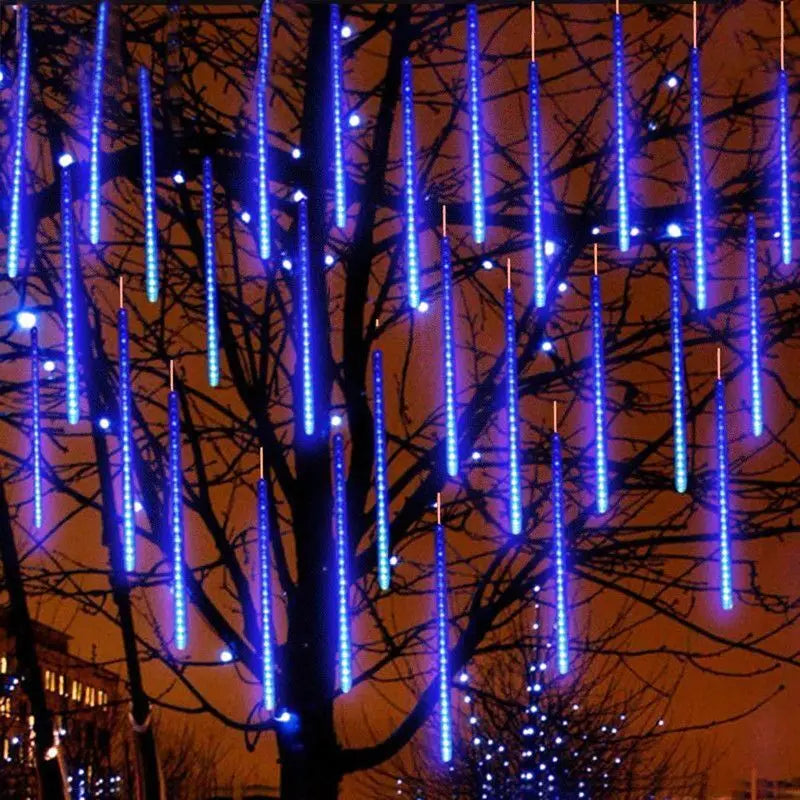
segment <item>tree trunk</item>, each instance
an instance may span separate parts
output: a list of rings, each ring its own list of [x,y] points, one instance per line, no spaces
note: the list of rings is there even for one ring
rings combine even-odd
[[[3,481],[0,477],[0,552],[4,573],[4,581],[10,600],[9,630],[14,639],[17,667],[21,675],[21,686],[28,699],[34,720],[35,746],[35,756],[41,800],[66,800],[69,796],[66,778],[55,742],[52,717],[47,707],[45,691],[39,666],[35,640],[35,632],[28,608],[27,600]]]

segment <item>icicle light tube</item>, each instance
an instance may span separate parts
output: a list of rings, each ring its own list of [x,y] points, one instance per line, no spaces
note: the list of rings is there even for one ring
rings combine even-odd
[[[716,421],[718,516],[719,534],[720,570],[720,596],[723,609],[730,610],[733,606],[729,521],[728,463],[727,450],[727,432],[726,427],[724,385],[722,379],[718,378],[716,382]]]
[[[692,47],[690,61],[691,83],[690,89],[691,111],[692,188],[694,216],[694,236],[696,299],[698,309],[705,310],[707,303],[706,280],[706,260],[704,238],[704,212],[703,169],[702,116],[700,58],[698,48]]]
[[[18,10],[19,40],[19,47],[16,101],[13,128],[14,132],[13,145],[12,175],[7,252],[7,268],[9,277],[13,279],[17,276],[19,268],[22,226],[23,222],[23,196],[25,181],[25,160],[28,102],[29,70],[29,13],[27,5],[22,5]]]
[[[122,509],[123,551],[125,568],[128,573],[135,571],[136,557],[135,526],[133,488],[133,450],[131,378],[129,356],[129,340],[127,311],[121,307],[118,312],[119,388],[120,439],[122,458]]]
[[[625,252],[629,249],[630,241],[629,207],[627,169],[627,143],[625,120],[625,92],[626,88],[622,18],[619,13],[615,13],[613,19],[614,79],[614,95],[617,159],[618,219],[618,244],[620,252]]]
[[[72,207],[72,166],[61,167],[61,246],[64,293],[63,308],[65,336],[65,367],[67,420],[71,424],[77,424],[80,416],[79,399],[79,383],[76,338],[76,309],[77,277],[74,222]]]
[[[452,265],[450,243],[445,235],[441,240],[442,284],[443,292],[443,315],[445,406],[446,452],[447,471],[449,476],[457,477],[459,469],[457,417],[456,412],[456,381],[453,298]]]
[[[207,326],[207,363],[209,386],[214,387],[218,386],[220,377],[216,266],[214,211],[214,190],[211,158],[206,156],[203,160],[203,208],[204,230],[204,264]]]
[[[101,180],[100,157],[100,141],[102,125],[105,54],[107,33],[108,4],[107,0],[102,0],[98,5],[93,65],[90,126],[90,165],[89,188],[89,235],[91,244],[98,244],[100,235],[100,190]]]
[[[181,439],[179,409],[177,392],[171,390],[168,397],[169,462],[168,467],[168,516],[172,549],[172,572],[173,616],[175,646],[179,650],[184,650],[187,646],[187,618],[184,567],[184,530],[182,488]]]
[[[301,377],[302,383],[302,410],[304,431],[307,436],[314,434],[315,425],[314,388],[312,354],[312,341],[310,295],[310,262],[307,199],[301,198],[298,203],[298,235],[300,302]]]
[[[144,226],[145,238],[145,280],[147,297],[150,302],[157,302],[159,290],[158,243],[156,204],[156,188],[151,94],[149,72],[143,65],[139,67],[139,83],[141,144]]]
[[[567,603],[566,596],[566,562],[563,493],[563,475],[560,437],[555,431],[552,435],[552,493],[553,515],[553,552],[556,586],[556,631],[557,661],[559,674],[564,675],[569,671]]]
[[[792,258],[792,235],[789,160],[789,138],[790,124],[788,110],[788,83],[786,71],[782,68],[779,73],[778,91],[779,109],[779,138],[780,160],[780,199],[781,221],[781,245],[782,261],[784,265],[790,265]]]
[[[377,556],[378,582],[382,591],[389,590],[390,582],[388,492],[387,480],[386,443],[382,350],[375,350],[372,357],[373,377],[373,396],[374,444],[376,508]]]
[[[33,327],[30,332],[31,340],[31,374],[32,396],[32,460],[33,482],[34,525],[38,529],[42,524],[42,455],[41,432],[40,361],[37,327]]]
[[[592,362],[594,402],[595,450],[595,496],[597,513],[607,513],[609,502],[608,489],[607,456],[605,417],[606,398],[605,393],[605,368],[602,317],[602,310],[599,277],[593,274],[591,281]]]
[[[669,255],[670,276],[671,340],[673,411],[673,451],[674,483],[676,491],[682,493],[686,491],[688,473],[687,458],[685,377],[681,307],[681,290],[678,252],[673,248]]]
[[[516,347],[516,336],[513,293],[511,289],[505,289],[505,332],[507,400],[508,448],[509,494],[509,518],[511,534],[518,535],[522,529],[519,435]]]
[[[346,494],[343,443],[342,434],[336,434],[333,439],[334,451],[334,486],[335,508],[334,512],[337,573],[337,588],[338,652],[339,682],[342,693],[348,693],[352,687],[351,642],[350,629],[348,545]]]
[[[445,545],[445,534],[443,525],[437,524],[435,528],[435,580],[437,635],[437,656],[439,699],[440,712],[439,716],[440,728],[440,755],[442,762],[447,763],[451,761],[453,755],[452,736],[452,723],[450,703],[450,692],[448,630],[447,565]]]
[[[341,229],[346,228],[347,214],[343,132],[343,71],[341,47],[341,18],[339,4],[333,4],[330,13],[330,71],[331,77],[332,121],[334,168],[335,225]]]
[[[410,58],[404,58],[402,64],[402,81],[403,153],[405,180],[405,215],[407,279],[409,304],[416,309],[420,301],[419,272],[419,247],[416,214],[416,193],[417,179],[415,163],[416,151],[412,73]]]
[[[258,537],[260,572],[262,641],[262,684],[264,708],[271,712],[275,707],[275,688],[274,659],[272,633],[272,598],[271,577],[270,532],[268,512],[268,501],[266,479],[260,478],[257,485],[258,503]]]
[[[470,126],[471,177],[473,221],[473,240],[480,245],[485,241],[485,211],[481,144],[482,138],[482,123],[480,81],[480,58],[478,9],[475,3],[467,5],[467,54],[468,88]]]
[[[547,266],[545,262],[542,214],[542,160],[541,131],[539,101],[539,79],[538,66],[535,61],[531,61],[529,68],[530,135],[531,159],[531,194],[534,276],[534,301],[537,308],[545,307],[547,290]]]
[[[759,288],[755,220],[751,213],[747,219],[747,230],[746,253],[748,281],[749,330],[750,370],[751,405],[752,431],[755,436],[760,436],[763,431],[763,407],[761,383],[760,351]]]
[[[270,61],[271,0],[264,0],[261,11],[259,34],[259,56],[257,68],[256,91],[257,156],[258,162],[258,222],[259,254],[262,260],[270,259],[271,252],[270,209],[269,186],[267,96]]]

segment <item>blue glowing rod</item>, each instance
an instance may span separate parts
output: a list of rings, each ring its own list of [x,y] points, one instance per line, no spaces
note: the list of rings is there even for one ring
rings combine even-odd
[[[25,146],[27,126],[29,70],[29,40],[28,11],[27,5],[21,5],[18,12],[19,42],[16,111],[13,128],[14,132],[13,136],[12,187],[11,191],[7,254],[8,273],[10,278],[15,278],[19,270],[23,194],[25,178]]]
[[[597,257],[597,245],[594,244],[594,274],[591,280],[592,367],[594,400],[596,505],[597,512],[603,515],[608,509],[609,502],[608,489],[607,445],[606,440],[605,417],[606,398],[605,393],[605,368],[602,317],[602,308]]]
[[[267,488],[264,476],[263,447],[260,451],[260,476],[257,487],[258,501],[258,538],[260,573],[262,637],[262,683],[264,708],[268,711],[275,709],[275,685],[272,628],[272,599],[271,576],[270,535]]]
[[[333,439],[334,451],[334,492],[335,504],[334,513],[337,574],[338,634],[338,655],[340,690],[344,693],[349,692],[352,687],[351,645],[349,599],[348,539],[347,522],[346,489],[344,465],[343,439],[341,434],[336,434]]]
[[[206,301],[208,378],[210,386],[215,387],[219,384],[219,347],[215,242],[214,207],[214,190],[211,157],[203,157],[203,207],[204,229],[204,266]]]
[[[452,737],[452,721],[450,703],[450,681],[448,635],[448,625],[449,615],[448,608],[447,565],[444,528],[441,522],[441,499],[437,494],[437,523],[435,529],[435,587],[436,603],[438,679],[440,714],[440,757],[443,763],[450,762],[453,754]]]
[[[79,384],[76,339],[76,309],[77,277],[74,220],[72,209],[72,172],[70,159],[65,159],[61,168],[61,207],[62,261],[64,288],[64,298],[63,305],[65,336],[65,364],[67,420],[71,424],[76,424],[80,418],[79,397]]]
[[[415,165],[416,147],[413,98],[412,72],[410,58],[404,58],[402,64],[402,105],[403,127],[403,153],[405,180],[406,246],[408,292],[409,302],[412,308],[417,308],[420,302],[418,237],[416,215],[416,194],[417,178]]]
[[[144,210],[145,246],[145,278],[147,297],[150,302],[155,302],[158,298],[159,286],[157,218],[156,213],[156,186],[151,95],[149,72],[143,65],[139,67],[139,83],[142,174]]]
[[[687,461],[685,375],[680,290],[681,290],[678,252],[673,248],[669,253],[670,281],[672,384],[673,395],[674,479],[675,490],[681,493],[686,492],[688,470]]]
[[[706,261],[704,240],[703,155],[700,59],[697,46],[696,25],[696,3],[693,7],[695,16],[694,25],[694,42],[690,57],[690,67],[691,79],[690,94],[691,116],[692,184],[694,215],[695,272],[697,309],[705,309],[707,304],[706,287]]]
[[[333,4],[330,10],[330,59],[334,169],[335,221],[336,227],[341,229],[345,228],[347,220],[346,214],[347,210],[345,176],[343,132],[343,72],[341,48],[341,20],[339,4]]]
[[[31,369],[32,391],[32,460],[34,492],[33,496],[34,504],[34,526],[38,529],[42,524],[42,457],[41,434],[41,408],[40,385],[40,361],[37,329],[34,325],[30,332],[31,338]]]
[[[119,373],[119,396],[120,430],[122,458],[122,508],[124,564],[127,572],[134,572],[136,559],[135,525],[133,489],[133,451],[131,379],[129,355],[129,337],[127,312],[123,305],[123,282],[120,276],[120,303],[117,320],[118,329]]]
[[[625,79],[624,46],[622,23],[622,18],[618,10],[613,17],[613,39],[615,80],[614,85],[614,98],[617,151],[619,226],[618,238],[620,251],[625,252],[629,249],[630,241],[629,210],[627,168],[625,111],[625,94],[626,84]]]
[[[729,523],[728,465],[724,385],[721,376],[721,356],[718,348],[717,355],[717,377],[715,390],[716,410],[716,434],[718,497],[718,516],[720,547],[720,583],[721,601],[723,609],[730,610],[733,606]]]
[[[187,619],[184,564],[184,532],[181,453],[181,435],[178,396],[174,388],[174,371],[172,360],[170,366],[170,390],[168,398],[168,469],[167,506],[169,531],[172,548],[172,565],[173,617],[175,645],[177,649],[184,650],[187,645]]]
[[[381,590],[388,590],[390,585],[388,489],[387,480],[385,414],[383,381],[382,350],[375,350],[372,357],[373,377],[373,407],[376,508],[377,552],[378,582]]]
[[[562,456],[560,438],[557,432],[557,407],[554,401],[554,430],[552,436],[552,493],[553,515],[553,543],[556,585],[556,629],[557,661],[559,674],[564,675],[569,669],[567,600],[564,513]]]
[[[256,93],[258,182],[258,219],[259,253],[262,260],[269,260],[271,251],[269,185],[267,106],[267,93],[270,62],[271,0],[264,0],[261,11],[259,34],[259,55],[257,68]]]
[[[90,133],[89,224],[90,243],[95,244],[99,243],[100,227],[100,142],[102,123],[102,108],[108,9],[108,0],[101,0],[98,6],[97,22],[95,40],[92,85]]]
[[[478,11],[476,3],[470,3],[467,8],[467,50],[468,88],[470,123],[470,142],[472,181],[473,237],[475,242],[481,245],[485,240],[485,211],[481,147],[482,135],[482,124],[480,82],[480,61]]]
[[[530,136],[531,158],[531,191],[534,275],[534,301],[537,308],[544,307],[546,302],[547,284],[547,268],[545,259],[542,220],[542,168],[541,135],[539,100],[539,80],[538,65],[532,56],[529,69]]]
[[[784,20],[783,13],[784,5],[782,1],[781,6],[781,63],[778,86],[779,114],[780,179],[781,237],[782,262],[786,265],[790,264],[792,259],[792,235],[789,162],[789,138],[790,124],[788,110],[788,80],[784,65]]]
[[[456,379],[453,304],[453,292],[451,250],[449,240],[446,233],[446,213],[443,207],[443,234],[441,242],[443,309],[444,368],[446,448],[447,473],[452,477],[457,477],[459,468],[457,419],[456,414]]]
[[[505,338],[508,438],[509,490],[509,515],[511,534],[518,535],[522,529],[521,486],[520,488],[520,462],[517,377],[516,336],[513,293],[511,287],[511,271],[510,258],[507,262],[507,285],[504,298]]]
[[[763,431],[763,408],[761,382],[760,352],[759,287],[755,220],[753,214],[749,214],[747,220],[747,234],[746,251],[748,282],[749,330],[752,430],[754,435],[760,436]]]
[[[300,331],[302,396],[302,411],[304,432],[309,437],[314,433],[315,423],[314,394],[314,385],[312,367],[312,341],[310,295],[310,261],[307,200],[304,196],[299,196],[298,207],[298,238],[300,301]]]

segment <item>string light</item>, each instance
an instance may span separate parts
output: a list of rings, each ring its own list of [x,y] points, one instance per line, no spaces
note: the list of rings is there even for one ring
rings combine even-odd
[[[506,365],[508,437],[509,492],[509,515],[511,534],[518,535],[522,529],[522,523],[518,413],[517,371],[516,352],[516,335],[513,293],[511,287],[510,258],[507,264],[507,285],[504,298]]]
[[[204,229],[204,254],[207,330],[207,363],[209,386],[214,387],[218,386],[220,374],[219,361],[219,343],[217,309],[217,291],[214,212],[214,190],[211,158],[207,156],[203,160],[203,207]]]
[[[95,41],[92,86],[92,99],[90,133],[89,224],[90,243],[95,244],[99,243],[100,227],[100,141],[102,122],[102,108],[108,8],[108,0],[102,0],[98,5],[97,23]]]
[[[479,244],[485,242],[485,213],[481,147],[482,133],[480,82],[480,62],[478,13],[477,4],[472,3],[467,6],[467,57],[470,127],[472,186],[473,230],[474,241]]]
[[[272,631],[272,599],[271,576],[270,535],[267,488],[263,465],[263,449],[260,454],[261,472],[257,487],[258,503],[258,538],[260,569],[262,641],[262,683],[264,708],[269,712],[275,709],[275,685]]]
[[[412,308],[417,308],[420,301],[418,236],[416,214],[416,194],[417,178],[415,165],[416,147],[411,63],[409,58],[404,58],[402,64],[402,84],[401,89],[403,125],[403,153],[405,180],[405,216],[407,277],[409,302]]]
[[[79,384],[76,339],[76,305],[77,279],[74,221],[72,210],[72,167],[70,162],[61,167],[61,247],[64,289],[63,309],[65,336],[65,359],[66,401],[67,419],[70,424],[77,424],[80,416],[79,399]]]
[[[143,196],[144,204],[146,285],[147,298],[151,302],[157,301],[159,288],[158,254],[155,176],[152,111],[149,72],[144,66],[140,66],[139,71],[140,118],[141,134]]]
[[[781,51],[778,87],[779,115],[780,184],[781,232],[781,251],[783,264],[790,265],[792,258],[792,236],[789,162],[789,141],[790,125],[788,109],[788,78],[785,70],[784,55],[784,3],[781,1]]]
[[[43,514],[42,489],[42,458],[41,425],[40,369],[40,360],[37,328],[33,326],[30,331],[31,340],[31,372],[32,394],[32,457],[34,516],[34,525],[37,529],[41,527]]]
[[[723,609],[730,610],[733,606],[729,521],[728,463],[724,387],[721,375],[720,353],[718,349],[717,354],[717,377],[715,389],[716,411],[718,518],[720,554],[720,595]]]
[[[343,103],[342,99],[343,89],[343,74],[341,48],[341,33],[340,8],[338,4],[331,5],[329,37],[330,45],[330,62],[331,81],[334,165],[335,223],[339,229],[345,228],[347,213],[343,134]]]
[[[567,603],[566,598],[566,580],[564,528],[563,481],[561,445],[557,428],[557,408],[554,402],[554,430],[551,438],[552,454],[552,493],[553,515],[553,540],[556,586],[556,639],[558,672],[562,675],[567,674],[569,667]]]
[[[13,279],[17,276],[20,258],[21,232],[23,221],[23,195],[25,180],[25,159],[28,104],[29,64],[29,13],[27,5],[21,5],[18,10],[19,45],[16,106],[16,115],[14,121],[12,176],[7,253],[7,267],[9,277]]]
[[[437,632],[438,680],[440,715],[439,713],[440,731],[440,756],[443,763],[451,762],[453,756],[451,711],[450,704],[448,630],[447,564],[445,546],[445,534],[441,519],[441,500],[437,495],[437,523],[435,527],[435,580]]]
[[[457,477],[459,468],[457,419],[456,414],[456,379],[453,304],[453,294],[451,252],[449,240],[446,234],[446,222],[444,222],[441,247],[443,305],[443,320],[445,400],[446,458],[448,476]]]
[[[123,549],[125,569],[129,574],[135,570],[136,556],[134,504],[133,489],[133,452],[131,380],[129,356],[129,337],[127,312],[122,303],[122,279],[120,279],[120,305],[117,316],[119,363],[119,388],[120,434],[122,458],[122,505]]]
[[[270,259],[271,249],[270,223],[269,172],[268,156],[267,93],[270,63],[271,0],[264,0],[261,11],[259,34],[259,53],[257,69],[256,92],[257,140],[258,174],[258,215],[259,253],[262,260]]]
[[[618,245],[621,252],[626,252],[630,247],[629,222],[629,204],[628,195],[625,111],[625,90],[626,90],[622,17],[617,7],[617,12],[613,15],[614,61],[615,68],[614,97],[617,150],[618,228]]]
[[[696,2],[693,6],[694,20],[694,43],[690,56],[691,88],[690,96],[691,100],[692,181],[694,216],[696,302],[699,309],[704,310],[707,304],[706,287],[706,265],[704,227],[703,170],[702,119],[700,59],[696,39]]]
[[[335,508],[334,512],[336,543],[338,614],[338,645],[339,679],[341,692],[346,694],[352,687],[351,645],[349,600],[348,538],[347,525],[346,490],[344,466],[343,439],[342,434],[337,434],[333,437],[334,453],[334,486]]]
[[[684,362],[679,270],[678,253],[673,248],[669,255],[670,277],[671,339],[673,409],[673,445],[674,483],[676,491],[682,493],[686,491],[688,470],[687,463],[686,421],[685,374]]]
[[[748,280],[749,332],[752,431],[755,436],[760,436],[763,431],[763,409],[761,385],[760,353],[759,288],[755,220],[753,215],[749,214],[747,220],[747,232],[746,253]]]
[[[594,248],[594,274],[591,279],[592,362],[593,374],[595,441],[595,491],[597,512],[601,514],[607,512],[609,503],[608,492],[607,457],[605,418],[605,370],[600,285],[597,270],[597,244]]]
[[[168,446],[169,450],[167,504],[172,547],[173,597],[173,612],[175,645],[178,650],[184,650],[187,646],[187,622],[184,565],[184,531],[182,485],[181,445],[180,419],[177,393],[174,389],[174,374],[172,361],[170,364],[170,390],[168,398]]]
[[[534,3],[531,7],[531,61],[529,67],[530,140],[531,154],[531,197],[533,232],[534,284],[534,300],[536,308],[543,308],[546,302],[547,280],[545,254],[545,245],[543,241],[542,218],[542,157],[540,111],[539,103],[540,89],[538,66],[535,60],[535,22]]]
[[[312,340],[310,298],[310,266],[307,200],[302,196],[298,202],[298,242],[300,277],[300,324],[303,418],[304,432],[308,437],[314,433],[315,424],[314,391],[312,365]]]
[[[389,590],[390,582],[388,495],[387,478],[385,414],[383,380],[382,351],[376,349],[372,356],[373,386],[373,398],[374,446],[376,506],[377,556],[378,582],[382,591]]]

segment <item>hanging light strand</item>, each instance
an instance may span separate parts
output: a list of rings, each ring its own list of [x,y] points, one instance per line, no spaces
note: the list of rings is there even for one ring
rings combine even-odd
[[[206,306],[207,340],[207,365],[209,385],[213,387],[218,386],[220,376],[216,263],[214,211],[214,186],[211,157],[206,156],[203,160],[203,209],[204,231],[204,263]]]
[[[385,592],[390,586],[389,535],[389,515],[386,454],[386,441],[382,351],[376,349],[372,356],[373,382],[373,399],[375,482],[376,500],[377,562],[379,587]]]
[[[64,293],[63,306],[65,337],[65,367],[67,420],[71,424],[77,424],[80,418],[79,395],[79,382],[76,339],[76,312],[77,274],[74,223],[72,208],[72,165],[61,166],[61,246]]]
[[[707,304],[706,281],[706,262],[704,228],[703,152],[702,133],[702,106],[700,60],[697,42],[696,1],[693,5],[693,45],[690,56],[690,77],[692,185],[694,216],[694,237],[696,300],[698,309],[703,310]]]
[[[756,235],[754,214],[749,214],[747,218],[747,232],[746,253],[748,280],[749,332],[750,367],[751,409],[752,432],[756,436],[760,436],[763,431],[763,407],[761,381],[760,348],[761,348],[759,310],[759,286]]]
[[[124,565],[127,573],[135,571],[136,559],[135,525],[133,489],[133,452],[131,379],[129,355],[129,337],[127,312],[123,305],[123,297],[122,278],[120,278],[120,304],[117,317],[119,361],[119,387],[120,440],[122,457],[122,520]]]
[[[402,64],[402,84],[401,89],[403,125],[403,155],[405,179],[405,207],[406,261],[409,305],[416,309],[420,302],[419,271],[419,247],[416,214],[416,192],[417,188],[416,159],[416,146],[412,73],[410,58],[404,58]]]
[[[270,63],[271,11],[271,0],[264,0],[261,11],[259,27],[259,52],[255,90],[256,96],[257,154],[258,162],[258,220],[259,254],[262,260],[270,259],[271,252],[270,207],[269,184],[267,95],[269,81]]]
[[[345,229],[347,220],[346,179],[344,156],[343,127],[343,69],[341,47],[341,17],[339,4],[333,4],[330,13],[330,62],[331,83],[334,168],[335,224],[340,229]]]
[[[545,307],[547,290],[547,267],[544,250],[542,211],[542,167],[541,134],[539,99],[539,75],[537,62],[532,59],[529,68],[530,135],[531,159],[531,195],[534,272],[534,299],[536,308]]]
[[[43,510],[42,487],[42,452],[41,429],[41,399],[40,376],[40,359],[37,327],[33,327],[30,332],[31,352],[32,419],[32,461],[33,481],[34,525],[37,529],[42,526]]]
[[[617,3],[617,10],[613,17],[614,81],[614,96],[617,157],[618,222],[618,244],[620,252],[626,252],[630,245],[629,205],[627,169],[627,141],[625,121],[625,93],[626,89],[624,41],[621,15]]]
[[[270,538],[267,486],[264,476],[263,448],[260,452],[261,470],[257,486],[258,506],[258,538],[260,573],[262,640],[262,686],[264,707],[268,711],[275,709],[275,684],[272,630],[272,600]]]
[[[100,189],[101,179],[100,156],[100,141],[102,126],[104,74],[107,32],[108,4],[107,0],[101,0],[98,5],[93,64],[91,117],[90,122],[90,166],[89,189],[89,235],[91,244],[98,244],[100,233]]]
[[[141,145],[145,247],[145,278],[147,299],[151,302],[156,302],[158,298],[159,288],[157,214],[156,209],[156,187],[151,94],[149,72],[144,66],[140,66],[138,75],[139,81]]]
[[[335,508],[334,512],[336,544],[338,615],[338,647],[339,681],[342,693],[348,693],[352,687],[352,678],[349,594],[348,543],[345,473],[344,468],[343,436],[337,433],[333,438],[334,450],[334,486]]]
[[[315,425],[314,390],[312,354],[312,339],[310,297],[310,263],[307,200],[302,196],[298,203],[298,236],[300,299],[301,376],[302,384],[302,408],[304,432],[308,437],[314,433]]]
[[[556,637],[558,670],[561,675],[567,674],[569,667],[568,640],[569,638],[567,608],[566,566],[563,487],[563,473],[560,437],[557,431],[557,407],[554,402],[554,429],[551,440],[552,452],[552,493],[553,515],[553,554],[555,565],[556,593]]]
[[[609,502],[608,490],[607,453],[605,418],[606,397],[605,392],[605,367],[602,316],[602,306],[597,258],[597,244],[594,248],[594,274],[591,279],[592,364],[594,399],[595,453],[595,497],[597,513],[602,514],[607,513]]]
[[[476,243],[481,244],[485,241],[485,213],[482,156],[482,117],[481,106],[479,28],[477,3],[470,3],[467,7],[467,58],[470,125],[471,169],[473,224],[473,238]]]
[[[507,262],[507,285],[504,298],[507,401],[509,494],[509,518],[511,534],[518,535],[522,529],[520,471],[517,371],[516,348],[516,330],[513,292],[511,288],[511,270],[510,258]]]
[[[687,490],[688,468],[686,432],[686,417],[685,377],[681,308],[681,290],[678,252],[673,248],[669,254],[670,278],[671,338],[673,412],[673,453],[674,483],[676,491],[683,493]]]
[[[23,4],[18,9],[17,21],[19,28],[19,42],[16,103],[15,107],[12,172],[12,183],[10,205],[7,252],[7,268],[9,277],[13,279],[17,276],[19,268],[23,217],[23,197],[25,182],[25,162],[28,104],[29,72],[29,15],[28,6]]]
[[[785,68],[784,1],[780,5],[780,67],[778,85],[780,172],[781,247],[782,261],[784,265],[789,265],[792,260],[792,235],[789,154],[789,144],[790,124],[788,106],[788,80]]]
[[[448,635],[448,625],[449,615],[448,608],[447,565],[444,528],[441,522],[441,500],[437,494],[437,523],[435,527],[435,579],[437,635],[438,685],[439,690],[440,756],[442,762],[449,763],[453,757],[452,734],[452,718],[450,704],[450,681]]]
[[[182,486],[181,443],[180,418],[177,392],[174,388],[174,374],[172,361],[170,364],[170,390],[168,398],[168,433],[169,437],[168,490],[168,516],[172,549],[172,582],[174,635],[175,645],[178,650],[184,650],[187,646],[187,618],[185,588],[184,561],[185,555]]]
[[[450,243],[446,233],[446,213],[443,208],[443,234],[441,241],[443,308],[442,320],[443,324],[444,356],[446,460],[448,476],[457,477],[459,469],[457,417],[456,412],[456,381],[453,298],[452,264]]]
[[[724,384],[721,375],[721,357],[718,349],[717,354],[717,377],[715,389],[716,422],[718,516],[720,564],[720,596],[723,609],[730,610],[733,606],[729,521],[729,509],[727,435],[725,408]]]

